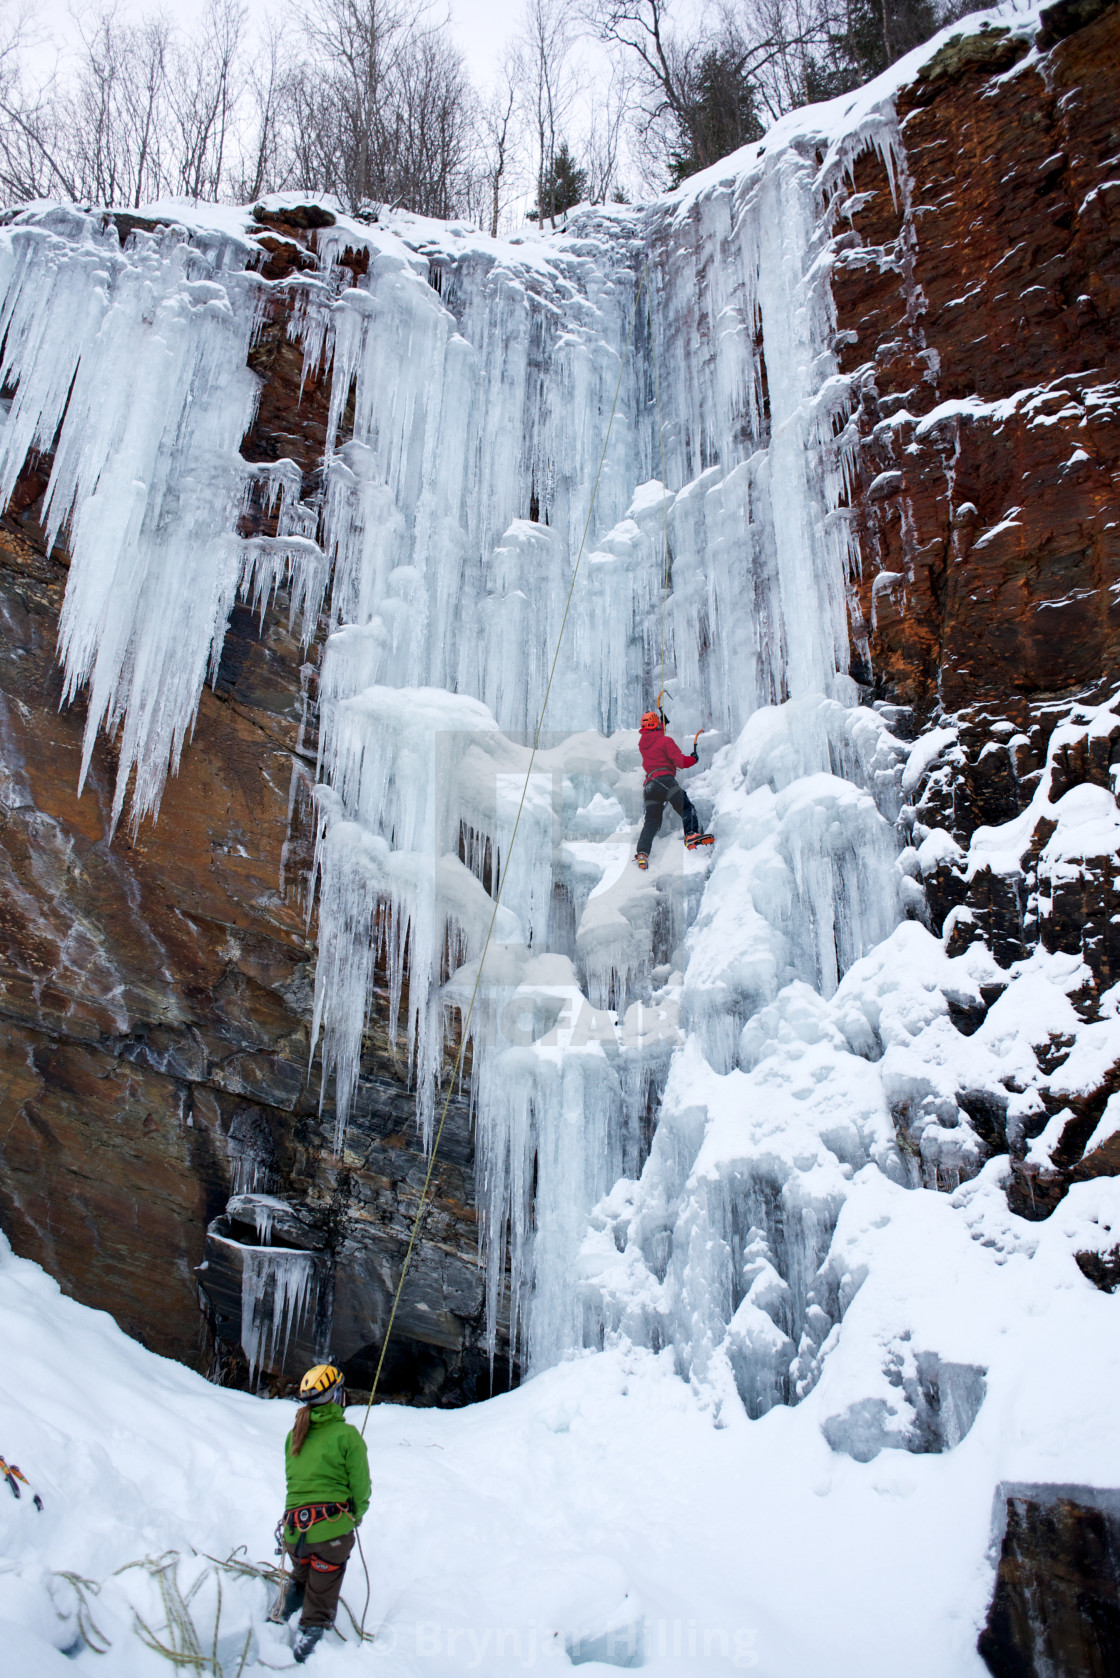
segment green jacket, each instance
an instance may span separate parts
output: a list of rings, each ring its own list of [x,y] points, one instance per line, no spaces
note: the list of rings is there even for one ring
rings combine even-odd
[[[292,1455],[290,1432],[285,1443],[286,1489],[286,1511],[306,1504],[353,1501],[353,1514],[318,1523],[308,1533],[308,1543],[319,1543],[350,1532],[366,1513],[370,1503],[371,1485],[366,1445],[359,1431],[347,1422],[341,1408],[332,1403],[311,1409],[308,1434],[299,1455]]]

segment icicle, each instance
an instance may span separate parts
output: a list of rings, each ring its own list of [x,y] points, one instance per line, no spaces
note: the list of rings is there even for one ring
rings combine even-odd
[[[327,462],[323,541],[334,567],[333,618],[369,632],[348,644],[363,662],[355,686],[423,684],[474,691],[489,704],[503,727],[525,732],[536,723],[549,665],[540,648],[554,645],[604,440],[633,300],[633,274],[604,248],[605,273],[558,250],[553,260],[516,275],[500,264],[471,270],[458,319],[426,282],[427,262],[380,250],[361,288],[345,292],[326,318],[314,303],[304,315],[309,366],[325,353],[333,362],[330,438],[335,438],[343,409],[353,392],[353,435]],[[615,419],[596,504],[592,541],[621,520],[638,474],[632,402]],[[563,658],[566,714],[587,727],[602,722],[600,694],[582,678],[587,650],[575,625]],[[572,284],[567,272],[595,285],[594,301]]]
[[[308,1306],[314,1277],[315,1257],[314,1253],[285,1248],[242,1246],[242,1317],[241,1344],[249,1365],[250,1386],[255,1383],[258,1372],[278,1368],[283,1364],[291,1337]]]
[[[227,1154],[231,1165],[231,1192],[234,1197],[259,1194],[268,1188],[275,1160],[275,1149],[266,1121],[258,1110],[243,1108],[234,1115],[226,1139]]]
[[[289,1213],[290,1209],[286,1202],[260,1192],[247,1191],[234,1193],[227,1204],[225,1216],[241,1221],[252,1223],[262,1245],[267,1247],[271,1245],[271,1237],[277,1216]]]
[[[242,562],[235,527],[249,469],[237,452],[256,402],[257,381],[246,365],[261,281],[225,267],[220,282],[209,277],[214,266],[179,234],[137,235],[125,254],[93,219],[60,210],[20,222],[4,233],[9,259],[0,323],[6,336],[2,379],[17,388],[0,443],[0,497],[5,505],[29,449],[55,453],[42,514],[50,546],[67,524],[70,570],[58,628],[67,702],[85,685],[89,689],[80,783],[84,785],[99,728],[121,735],[111,824],[116,827],[132,775],[132,827],[157,808],[166,774],[176,768],[237,589]]]
[[[329,566],[316,538],[318,519],[317,509],[302,502],[302,475],[294,460],[284,459],[275,462],[254,464],[249,470],[248,482],[265,486],[267,512],[276,512],[276,535],[252,537],[243,543],[239,595],[263,616],[273,594],[285,583],[290,584],[289,628],[299,623],[302,646],[307,647],[317,630],[329,580]]]

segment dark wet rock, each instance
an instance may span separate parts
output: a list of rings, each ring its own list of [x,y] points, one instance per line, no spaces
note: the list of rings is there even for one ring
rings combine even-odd
[[[1046,1484],[999,1486],[996,1494],[994,1547],[999,1557],[995,1588],[978,1648],[993,1678],[1115,1678],[1120,1669],[1120,1491]]]

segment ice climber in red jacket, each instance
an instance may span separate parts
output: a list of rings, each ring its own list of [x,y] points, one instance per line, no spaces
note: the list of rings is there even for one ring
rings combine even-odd
[[[701,831],[695,808],[675,778],[674,770],[694,766],[698,760],[695,748],[699,733],[695,736],[693,754],[685,756],[665,731],[664,720],[659,712],[649,710],[641,719],[639,745],[645,771],[644,798],[644,823],[637,843],[636,860],[639,869],[647,869],[652,842],[660,828],[666,803],[670,803],[682,818],[686,847],[691,850],[714,842],[712,836]]]

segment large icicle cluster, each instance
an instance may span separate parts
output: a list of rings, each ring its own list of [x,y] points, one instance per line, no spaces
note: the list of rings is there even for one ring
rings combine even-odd
[[[326,281],[310,283],[302,322],[309,365],[332,357],[334,382],[324,521],[338,623],[322,662],[320,948],[315,1007],[342,1137],[359,1070],[363,1029],[379,960],[394,1033],[408,972],[403,1046],[429,1136],[446,1032],[469,1021],[492,1332],[508,1254],[513,1320],[532,1368],[601,1333],[604,1308],[573,1282],[573,1265],[591,1209],[621,1174],[637,1171],[683,1024],[691,1052],[725,1074],[744,1020],[794,978],[830,996],[845,970],[889,933],[904,911],[897,867],[898,748],[846,678],[845,580],[850,558],[842,501],[849,386],[835,373],[827,256],[844,146],[818,166],[802,148],[775,148],[699,191],[643,214],[586,217],[575,237],[487,254],[446,231],[401,245],[374,233],[367,282],[334,298]],[[739,732],[742,773],[735,790],[717,768],[700,789],[727,839],[705,894],[705,864],[666,835],[644,879],[630,861],[642,801],[634,723],[664,680],[680,737],[702,723]],[[548,731],[535,760],[528,750],[562,623]],[[727,905],[741,887],[752,903],[743,941],[728,937]],[[858,141],[891,150],[890,124],[877,116]],[[499,878],[502,905],[480,970]],[[741,802],[734,842],[722,798]],[[508,845],[524,788],[516,849]]]
[[[827,255],[842,148],[818,168],[804,147],[777,147],[652,210],[587,213],[564,237],[499,244],[403,216],[387,229],[340,222],[320,239],[321,274],[292,281],[307,368],[331,367],[331,402],[321,488],[306,501],[293,463],[251,468],[237,453],[256,395],[246,363],[264,283],[246,268],[251,241],[136,232],[122,252],[112,227],[73,212],[27,213],[4,235],[7,383],[16,389],[1,446],[8,488],[29,449],[53,450],[49,535],[67,529],[72,562],[61,633],[70,694],[90,682],[87,760],[100,722],[123,733],[114,821],[134,770],[133,819],[153,809],[191,723],[236,591],[259,603],[290,572],[293,606],[312,626],[329,585],[333,628],[322,659],[318,854],[319,953],[313,1026],[342,1143],[376,985],[386,987],[389,1034],[416,1085],[420,1121],[430,1139],[447,1040],[469,1024],[492,1320],[509,1262],[515,1322],[536,1368],[601,1330],[601,1309],[572,1279],[590,1211],[621,1175],[639,1171],[682,1028],[722,1075],[742,1020],[793,976],[827,992],[900,914],[882,729],[852,721],[843,615],[847,539],[842,507],[847,386],[835,376]],[[642,878],[630,863],[642,797],[634,722],[663,684],[678,737],[709,727],[703,760],[753,716],[776,716],[794,754],[743,783],[757,842],[725,854],[705,897],[706,861],[684,855],[674,817]],[[753,948],[721,969],[713,951],[726,879],[747,872],[759,907]],[[276,539],[239,540],[235,521],[255,477],[280,514]],[[345,244],[369,248],[365,276],[340,290]],[[530,753],[555,655],[552,696],[536,758]],[[108,424],[91,423],[95,387],[109,388]],[[858,143],[884,143],[878,116]],[[700,794],[718,813],[718,775]]]
[[[313,630],[322,586],[322,558],[313,542],[244,544],[235,527],[253,471],[238,450],[255,408],[257,382],[245,363],[254,332],[261,282],[244,268],[249,246],[228,237],[192,242],[181,229],[134,235],[123,253],[113,224],[70,209],[24,212],[0,237],[0,383],[13,392],[0,436],[0,505],[6,506],[29,451],[53,457],[43,514],[48,544],[66,530],[71,564],[58,633],[68,698],[89,689],[81,778],[84,783],[99,727],[121,736],[111,825],[117,824],[133,772],[133,824],[156,810],[168,770],[176,767],[209,671],[215,669],[228,614],[241,585],[258,598],[294,559],[308,578],[296,589]]]
[[[324,356],[333,365],[323,540],[334,566],[333,619],[354,627],[326,655],[323,677],[324,705],[369,686],[427,685],[480,697],[507,731],[535,727],[567,592],[571,564],[587,521],[629,331],[636,323],[637,262],[631,258],[632,232],[624,221],[534,262],[506,248],[504,260],[459,239],[419,254],[391,236],[372,236],[369,269],[363,285],[334,298],[328,286],[310,288],[304,320],[309,366]],[[558,678],[566,725],[597,726],[603,713],[596,681],[588,682],[589,638],[603,621],[630,624],[635,565],[623,539],[619,565],[598,554],[599,603],[580,599]],[[596,495],[594,533],[605,533],[623,517],[638,479],[634,361],[631,357]],[[352,431],[343,441],[339,429],[352,399]],[[630,662],[632,684],[643,673]]]

